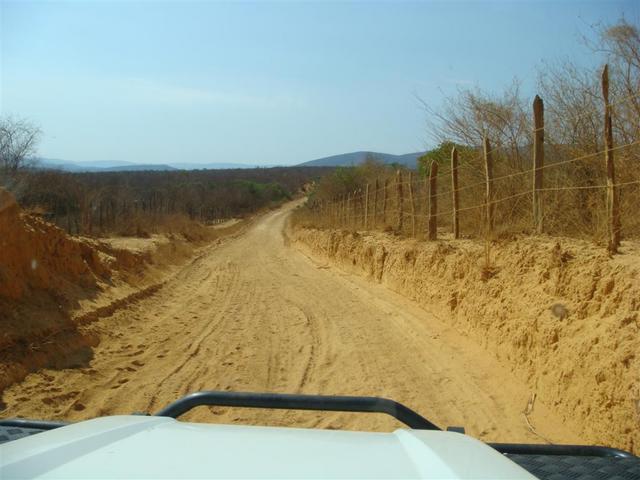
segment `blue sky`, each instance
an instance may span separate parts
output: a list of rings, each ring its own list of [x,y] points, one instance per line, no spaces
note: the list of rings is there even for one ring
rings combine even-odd
[[[235,162],[255,164],[292,164],[328,155],[359,150],[405,153],[429,147],[424,113],[414,95],[436,105],[457,87],[478,87],[498,92],[516,76],[523,81],[525,94],[534,95],[535,69],[543,62],[569,58],[587,66],[601,62],[581,44],[580,35],[591,35],[591,24],[625,18],[636,25],[640,20],[638,2],[590,1],[521,2],[229,3],[199,2],[16,2],[0,0],[0,107],[2,114],[28,118],[43,130],[39,155],[73,161],[119,160],[141,163],[198,162]]]

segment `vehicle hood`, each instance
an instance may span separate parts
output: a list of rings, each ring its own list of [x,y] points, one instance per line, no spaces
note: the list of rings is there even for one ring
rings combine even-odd
[[[131,416],[111,416],[81,422],[0,445],[0,478],[64,478],[69,479],[106,478],[353,478],[498,479],[531,479],[535,478],[516,464],[480,441],[459,433],[402,429],[391,433],[383,433],[186,423],[163,417]]]

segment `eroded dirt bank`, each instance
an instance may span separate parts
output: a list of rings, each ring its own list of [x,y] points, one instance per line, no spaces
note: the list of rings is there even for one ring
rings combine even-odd
[[[90,362],[80,368],[42,369],[4,391],[5,408],[0,415],[73,420],[118,413],[154,412],[183,395],[200,390],[261,391],[297,393],[374,395],[397,399],[420,412],[439,426],[464,425],[470,434],[488,441],[543,442],[542,438],[571,443],[584,441],[575,430],[541,402],[524,416],[532,389],[478,344],[459,333],[433,311],[424,308],[385,287],[326,264],[315,262],[289,245],[282,232],[295,202],[259,218],[242,235],[202,249],[195,258],[177,270],[158,290],[80,327],[83,333],[100,338]],[[381,415],[201,408],[185,417],[197,421],[386,430],[398,426]]]
[[[93,348],[99,344],[100,337],[82,326],[99,318],[108,316],[125,306],[155,293],[178,266],[194,254],[201,245],[244,228],[242,223],[232,225],[228,228],[210,228],[194,225],[179,235],[154,235],[147,238],[121,238],[95,239],[69,236],[62,230],[38,217],[22,211],[8,191],[0,190],[0,391],[34,371],[44,367],[53,368],[83,367],[88,365],[93,355]]]
[[[622,254],[610,259],[602,249],[585,242],[544,238],[526,238],[492,246],[488,265],[484,245],[469,240],[426,242],[399,239],[389,234],[357,233],[298,228],[288,234],[298,247],[312,257],[364,276],[397,292],[438,313],[439,317],[483,346],[511,370],[536,396],[534,409],[543,404],[556,413],[588,442],[635,450],[640,446],[640,313],[640,250],[637,244],[625,243]]]

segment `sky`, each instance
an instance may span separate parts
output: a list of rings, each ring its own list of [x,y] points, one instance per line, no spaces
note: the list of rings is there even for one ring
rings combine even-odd
[[[597,66],[602,60],[585,48],[581,36],[592,36],[594,23],[612,23],[624,16],[629,23],[640,24],[640,1],[388,2],[260,2],[256,3],[91,1],[41,2],[0,0],[0,114],[27,119],[42,129],[39,156],[75,161],[125,161],[138,163],[233,162],[261,165],[288,165],[330,155],[361,150],[401,154],[431,147],[425,124],[425,113],[416,96],[435,106],[459,88],[479,88],[498,93],[516,77],[522,81],[524,94],[534,97],[536,69],[546,62],[570,59],[582,65]]]

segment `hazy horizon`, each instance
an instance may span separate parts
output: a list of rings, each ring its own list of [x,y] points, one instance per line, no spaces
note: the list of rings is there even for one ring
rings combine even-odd
[[[62,164],[66,163],[90,166],[91,165],[112,167],[110,166],[127,165],[175,165],[230,165],[247,166],[251,167],[255,166],[260,167],[264,166],[269,167],[283,167],[292,166],[326,158],[337,157],[357,153],[367,153],[399,156],[420,153],[423,151],[411,152],[405,152],[397,154],[386,152],[376,152],[368,150],[358,150],[360,151],[344,152],[335,154],[331,154],[324,157],[319,157],[302,160],[294,164],[256,164],[237,162],[211,161],[201,162],[188,160],[163,162],[141,162],[123,161],[118,159],[106,160],[108,159],[70,161],[66,159],[41,156],[36,156],[33,160],[49,163]]]

